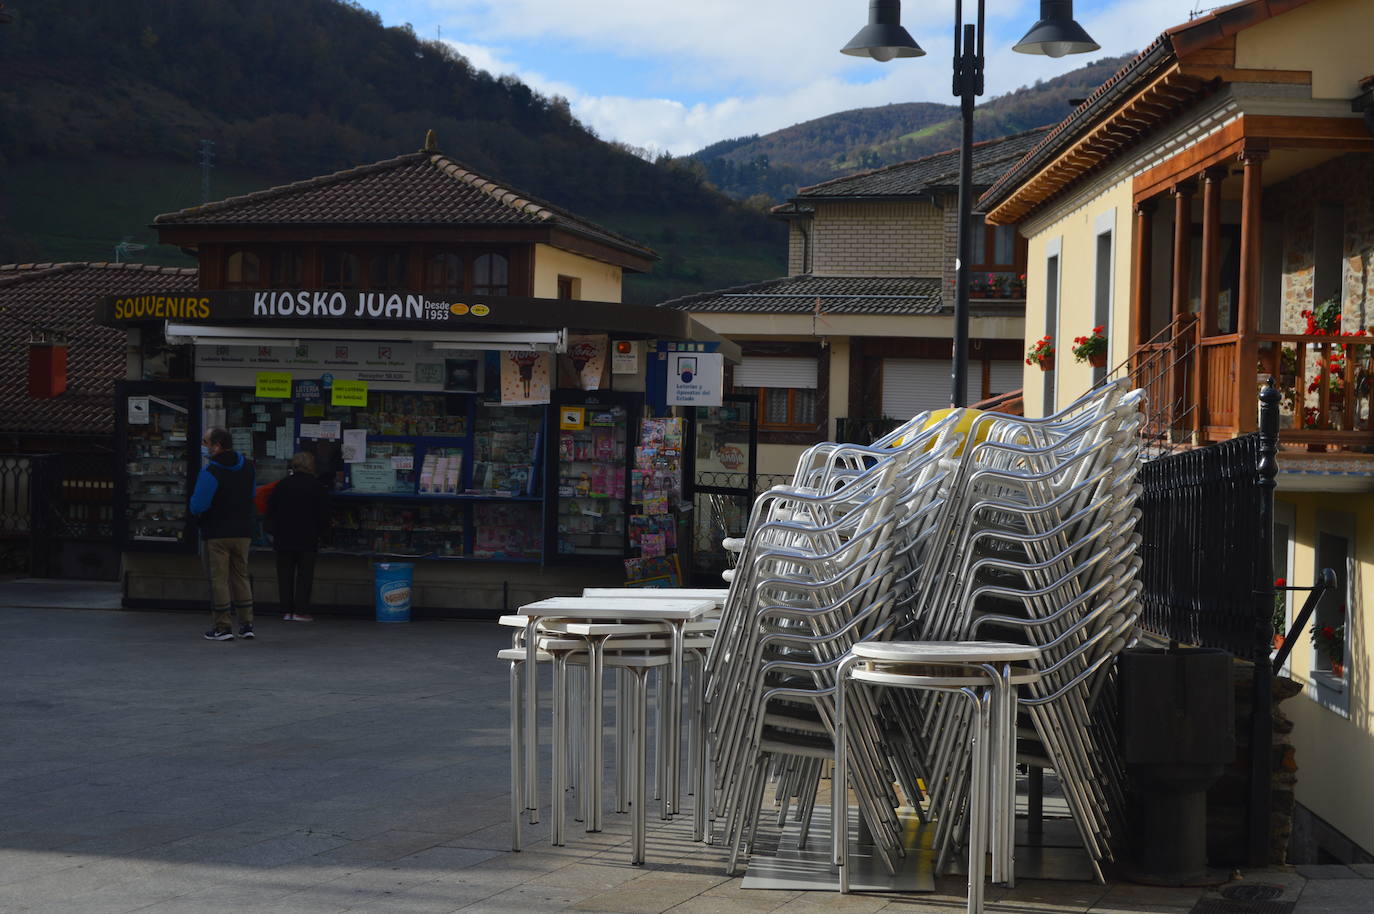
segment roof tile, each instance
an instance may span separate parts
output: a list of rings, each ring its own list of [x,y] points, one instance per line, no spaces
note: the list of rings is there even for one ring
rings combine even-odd
[[[156,226],[320,225],[325,224],[354,225],[497,226],[552,225],[642,256],[655,257],[655,252],[636,241],[476,173],[460,163],[439,154],[419,152],[156,216]]]
[[[837,314],[933,315],[943,313],[941,279],[926,277],[857,277],[797,275],[664,301],[658,306],[691,312],[801,314],[818,313]]]
[[[86,263],[0,264],[0,347],[6,355],[0,359],[0,432],[24,434],[62,434],[108,436],[113,432],[113,385],[126,376],[125,331],[95,324],[95,301],[101,296],[125,292],[170,292],[195,290],[197,284],[197,270],[141,264]],[[31,330],[39,329],[60,333],[68,338],[68,390],[54,398],[34,399],[27,394],[27,345]]]

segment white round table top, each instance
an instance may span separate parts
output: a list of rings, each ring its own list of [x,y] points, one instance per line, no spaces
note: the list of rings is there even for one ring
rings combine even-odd
[[[1040,656],[1040,650],[1034,646],[1005,642],[975,641],[941,642],[889,641],[885,642],[863,642],[853,645],[851,652],[854,656],[871,660],[911,663],[995,663],[1032,660]]]

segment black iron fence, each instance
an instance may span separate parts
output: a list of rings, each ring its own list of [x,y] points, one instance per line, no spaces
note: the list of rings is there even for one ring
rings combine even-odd
[[[1259,432],[1209,446],[1157,458],[1142,466],[1142,612],[1140,627],[1177,643],[1222,649],[1253,663],[1250,702],[1246,857],[1251,865],[1268,864],[1271,797],[1271,752],[1258,750],[1272,745],[1272,667],[1270,655],[1273,597],[1272,536],[1279,397],[1272,380],[1260,394]]]
[[[1260,474],[1260,435],[1256,433],[1146,462],[1141,471],[1143,616],[1140,625],[1151,632],[1181,643],[1223,649],[1247,661],[1269,653],[1269,640],[1256,632],[1269,633],[1271,610],[1258,602],[1253,590],[1267,581],[1272,539]]]
[[[47,454],[0,454],[0,571],[41,576],[108,577],[115,558],[114,456],[108,452],[90,452]]]
[[[836,419],[836,441],[843,443],[869,444],[890,432],[906,421],[884,417],[878,418],[845,417]]]

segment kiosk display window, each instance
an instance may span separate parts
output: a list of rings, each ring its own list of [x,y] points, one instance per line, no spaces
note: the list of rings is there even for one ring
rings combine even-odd
[[[627,410],[619,405],[587,406],[582,414],[582,428],[559,429],[557,457],[557,517],[558,553],[563,556],[578,555],[624,556],[626,534],[626,458]]]

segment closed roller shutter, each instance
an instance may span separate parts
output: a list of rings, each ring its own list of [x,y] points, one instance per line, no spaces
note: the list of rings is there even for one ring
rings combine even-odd
[[[741,388],[773,388],[816,389],[818,385],[818,363],[815,358],[795,357],[769,357],[745,356],[734,370],[734,386]]]
[[[883,359],[882,398],[883,415],[889,418],[905,420],[921,412],[949,406],[950,362],[946,360],[922,359]],[[981,388],[981,381],[970,376],[969,390]]]
[[[989,385],[989,397],[995,396],[1020,389],[1024,386],[1023,375],[1024,361],[992,360],[990,364]]]

